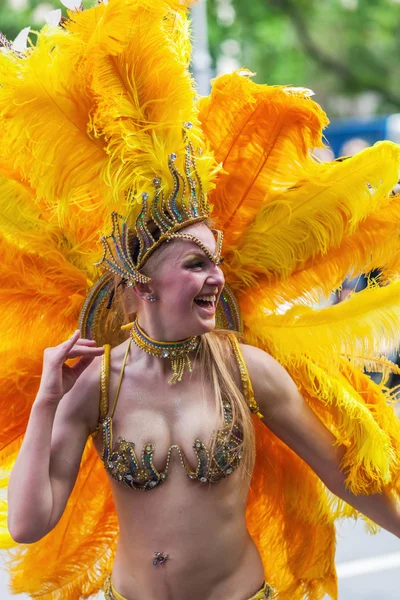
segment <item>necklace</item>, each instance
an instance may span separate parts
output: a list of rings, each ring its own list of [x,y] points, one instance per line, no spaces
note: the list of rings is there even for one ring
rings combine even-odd
[[[195,350],[199,347],[200,336],[193,336],[177,342],[163,342],[155,340],[146,335],[139,325],[136,317],[131,330],[131,336],[135,344],[144,351],[151,355],[170,360],[173,376],[167,383],[174,384],[182,380],[186,365],[191,373],[192,371],[192,364],[188,353]]]

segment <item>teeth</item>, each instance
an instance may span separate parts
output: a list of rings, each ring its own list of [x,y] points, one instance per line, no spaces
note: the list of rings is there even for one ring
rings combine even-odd
[[[196,297],[196,299],[201,300],[212,302],[216,302],[216,296],[214,295],[210,295],[212,296],[200,296]]]

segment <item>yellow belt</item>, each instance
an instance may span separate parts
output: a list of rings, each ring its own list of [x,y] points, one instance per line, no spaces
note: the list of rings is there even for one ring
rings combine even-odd
[[[271,600],[278,597],[277,596],[275,591],[266,581],[262,588],[256,594],[252,596],[249,600]],[[128,600],[115,590],[110,575],[107,580],[104,588],[105,596],[105,600]]]

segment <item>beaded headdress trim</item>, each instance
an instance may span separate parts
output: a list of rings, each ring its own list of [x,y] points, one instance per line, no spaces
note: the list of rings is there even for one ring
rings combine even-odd
[[[140,263],[135,264],[131,254],[131,247],[130,240],[135,234],[128,226],[123,216],[113,211],[111,215],[112,225],[112,231],[110,235],[101,237],[101,241],[103,248],[103,255],[100,261],[94,264],[116,275],[127,281],[127,286],[133,286],[136,282],[147,283],[152,279],[139,271],[147,257],[158,248],[162,243],[171,241],[175,239],[179,239],[195,243],[215,265],[221,264],[223,260],[221,255],[223,240],[223,232],[215,229],[210,229],[216,237],[216,250],[213,254],[208,247],[197,237],[188,233],[176,233],[181,229],[191,224],[204,221],[204,217],[193,219],[189,222],[187,221],[182,225],[176,225],[160,237],[147,252]]]
[[[176,166],[177,154],[172,152],[168,158],[168,167],[173,183],[172,191],[168,194],[163,191],[167,188],[160,177],[154,177],[152,182],[154,189],[152,193],[143,190],[141,197],[141,206],[133,227],[128,226],[127,220],[116,212],[111,213],[112,230],[110,235],[102,237],[103,255],[100,261],[95,264],[115,274],[133,285],[137,282],[149,282],[150,278],[139,272],[151,254],[163,243],[177,237],[195,242],[213,262],[221,262],[222,232],[217,232],[217,249],[215,255],[197,238],[188,234],[176,234],[183,228],[206,220],[210,215],[210,209],[196,165],[194,148],[185,131],[193,126],[185,122],[183,132],[185,149],[183,174]],[[131,189],[127,194],[127,204],[131,204],[135,191]],[[137,256],[132,257],[132,249],[134,240],[137,244]]]

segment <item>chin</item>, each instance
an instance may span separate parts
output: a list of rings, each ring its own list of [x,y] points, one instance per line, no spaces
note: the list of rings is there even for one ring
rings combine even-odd
[[[202,320],[201,322],[196,324],[196,333],[191,334],[193,335],[200,335],[211,332],[211,331],[215,330],[216,326],[216,321],[214,316],[213,318],[211,318],[206,320]]]

